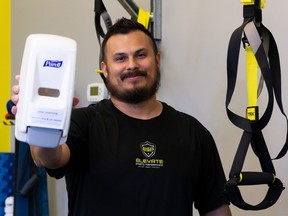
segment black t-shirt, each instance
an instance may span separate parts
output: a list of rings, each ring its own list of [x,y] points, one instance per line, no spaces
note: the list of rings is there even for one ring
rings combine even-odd
[[[158,117],[148,120],[141,120],[129,117],[115,108],[110,100],[104,100],[94,105],[73,110],[71,120],[70,130],[67,142],[71,152],[71,157],[67,166],[57,170],[48,170],[50,175],[61,179],[65,174],[68,194],[70,216],[191,216],[193,202],[200,213],[205,213],[218,207],[227,202],[223,195],[223,186],[226,181],[219,156],[212,135],[196,119],[186,114],[182,113],[163,103],[163,111]]]

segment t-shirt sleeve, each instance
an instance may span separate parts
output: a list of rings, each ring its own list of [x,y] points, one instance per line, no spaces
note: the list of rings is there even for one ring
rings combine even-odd
[[[216,145],[214,140],[210,132],[205,128],[203,133],[197,133],[202,134],[199,138],[202,147],[201,168],[202,171],[198,189],[197,194],[195,201],[195,207],[199,212],[200,214],[204,214],[217,208],[224,204],[229,204],[229,202],[224,195],[224,186],[226,179],[223,169],[222,165]]]

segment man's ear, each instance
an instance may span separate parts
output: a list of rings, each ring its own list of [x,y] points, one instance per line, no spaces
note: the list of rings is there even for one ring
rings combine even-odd
[[[106,79],[107,77],[107,72],[108,74],[107,70],[107,66],[105,62],[103,60],[101,63],[101,68],[102,72],[105,77]]]
[[[159,68],[160,66],[160,55],[159,51],[156,55],[156,61]]]

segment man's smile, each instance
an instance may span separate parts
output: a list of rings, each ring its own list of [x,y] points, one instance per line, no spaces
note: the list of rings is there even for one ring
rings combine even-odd
[[[147,75],[148,74],[144,71],[136,70],[132,71],[129,71],[125,73],[123,73],[120,77],[122,81],[125,79],[136,78],[140,76],[146,77]]]

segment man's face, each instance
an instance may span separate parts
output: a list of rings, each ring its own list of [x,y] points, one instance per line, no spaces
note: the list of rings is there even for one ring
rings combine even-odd
[[[159,69],[160,57],[158,53],[155,57],[152,44],[148,36],[140,31],[134,31],[127,34],[118,34],[110,37],[107,42],[105,49],[105,62],[100,63],[107,82],[107,87],[110,92],[112,98],[125,102],[137,104],[144,101],[154,96],[158,89],[160,80],[160,73]]]

